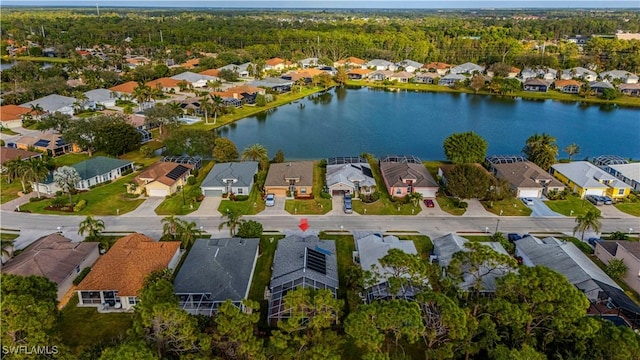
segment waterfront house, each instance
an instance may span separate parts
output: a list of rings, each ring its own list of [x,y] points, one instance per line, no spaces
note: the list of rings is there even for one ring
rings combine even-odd
[[[375,59],[371,60],[365,64],[366,67],[374,70],[383,71],[388,70],[393,72],[397,68],[395,64],[389,61],[381,59]]]
[[[32,112],[30,107],[15,105],[6,105],[4,106],[0,106],[0,120],[2,127],[9,128],[18,128],[22,126],[22,118],[26,115]]]
[[[287,292],[299,287],[308,288],[315,290],[325,289],[330,290],[334,298],[337,296],[337,290],[339,286],[336,247],[334,240],[321,240],[315,235],[307,235],[303,233],[295,233],[287,236],[277,242],[277,247],[272,266],[272,272],[268,292],[268,324],[275,326],[279,320],[289,318],[290,312],[285,303],[284,298]]]
[[[389,80],[394,81],[396,81],[400,83],[408,83],[410,79],[414,78],[414,74],[406,71],[401,71],[390,75]]]
[[[249,195],[254,183],[256,175],[258,171],[258,162],[252,161],[246,161],[242,162],[232,162],[215,164],[211,171],[206,176],[201,185],[202,194],[207,197],[220,197],[226,194]]]
[[[622,70],[609,70],[611,71],[600,72],[599,77],[604,81],[609,82],[613,82],[614,80],[618,80],[625,84],[634,84],[638,83],[639,77],[636,75],[630,72]]]
[[[255,64],[249,62],[237,65],[235,64],[229,64],[219,68],[220,69],[212,69],[200,72],[200,74],[218,77],[219,71],[224,70],[229,70],[237,73],[239,77],[244,79],[250,77],[249,66],[255,69]]]
[[[432,84],[434,83],[436,79],[438,79],[440,75],[438,73],[432,72],[423,73],[425,72],[420,72],[415,74],[413,82],[417,83]]]
[[[437,85],[453,87],[456,83],[460,82],[464,82],[467,78],[463,75],[450,73],[440,78]]]
[[[66,143],[60,134],[46,133],[35,136],[24,136],[16,140],[14,144],[16,148],[26,150],[31,149],[48,154],[50,156],[58,156],[73,151],[80,151],[79,148],[70,144]]]
[[[45,113],[50,114],[54,114],[55,112],[59,112],[66,115],[73,116],[74,114],[74,107],[77,101],[77,99],[70,97],[54,94],[46,96],[23,104],[21,106],[29,108],[33,106],[40,106]]]
[[[186,82],[195,88],[202,88],[207,86],[209,82],[215,82],[219,80],[217,77],[200,74],[188,71],[172,76],[171,79],[178,80],[179,82],[184,81]]]
[[[232,304],[242,309],[242,301],[247,299],[258,256],[259,239],[231,238],[213,239],[200,239],[195,241],[174,280],[174,291],[179,300],[179,307],[193,315],[200,315],[213,316],[224,302],[231,300]]]
[[[330,194],[334,196],[347,193],[357,197],[361,194],[367,195],[376,191],[376,183],[370,166],[366,159],[358,157],[334,157],[327,159],[326,174],[326,185]]]
[[[294,162],[277,163],[271,164],[264,184],[265,193],[273,193],[278,196],[312,197],[313,179],[314,166],[313,161],[298,161]]]
[[[594,81],[597,79],[597,75],[594,71],[581,67],[576,67],[572,68],[563,70],[560,76],[561,80],[578,79],[585,81]]]
[[[601,94],[603,93],[605,89],[614,89],[614,87],[611,83],[599,81],[593,81],[588,84],[590,90],[595,94]]]
[[[525,81],[523,85],[523,91],[540,92],[547,92],[549,86],[548,82],[542,79],[536,78],[530,78]]]
[[[624,198],[629,195],[631,187],[619,179],[590,163],[586,161],[576,161],[569,163],[561,163],[552,165],[550,173],[563,183],[567,185],[572,192],[576,193],[582,198],[587,195],[608,196],[614,199]]]
[[[421,193],[424,198],[435,198],[438,191],[438,185],[437,183],[418,158],[410,155],[398,155],[396,156],[387,156],[379,161],[380,170],[388,192],[392,197],[403,197],[411,193],[416,192]]]
[[[357,68],[358,69],[353,69],[348,71],[347,75],[350,80],[360,80],[368,78],[369,74],[373,71],[369,69],[365,69]]]
[[[522,70],[519,76],[523,81],[532,78],[539,78],[552,81],[556,79],[557,75],[557,70],[551,68],[545,67],[541,67],[539,68],[526,68]]]
[[[640,83],[635,83],[631,84],[619,84],[618,87],[619,91],[623,94],[629,96],[640,96]]]
[[[294,82],[290,80],[286,80],[281,78],[269,77],[259,80],[255,80],[247,84],[255,87],[259,87],[267,89],[270,89],[275,92],[280,93],[291,91],[291,88]]]
[[[640,162],[634,162],[636,163],[616,164],[611,164],[602,166],[603,170],[604,170],[621,180],[625,183],[632,187],[632,189],[636,191],[640,191]]]
[[[448,64],[440,62],[430,62],[432,63],[425,64],[421,67],[428,72],[432,73],[436,73],[441,76],[447,74],[449,71],[453,66],[453,65]]]
[[[132,192],[138,194],[146,192],[147,196],[153,197],[158,196],[168,196],[173,194],[186,185],[188,177],[190,176],[193,165],[189,164],[181,164],[172,162],[158,161],[144,170],[133,179],[137,185],[134,190],[128,189]]]
[[[74,242],[58,233],[54,233],[38,239],[13,258],[9,259],[2,267],[2,273],[23,276],[42,276],[57,284],[57,299],[61,300],[73,285],[73,281],[85,268],[93,265],[99,257],[98,242]]]
[[[627,270],[623,279],[628,286],[632,288],[635,292],[640,293],[640,279],[638,275],[640,274],[640,242],[634,241],[629,241],[614,240],[610,241],[597,241],[595,244],[595,254],[597,258],[601,260],[607,266],[612,259],[617,259],[622,260],[627,267]]]
[[[521,198],[525,197],[530,198],[541,198],[543,194],[547,194],[550,191],[563,191],[565,187],[561,182],[535,164],[529,161],[519,162],[499,164],[492,164],[497,177],[505,180],[509,182],[511,189],[515,192],[515,196]]]
[[[569,80],[555,80],[554,85],[555,89],[560,91],[564,93],[574,94],[578,94],[582,85],[582,83],[578,81],[571,79]]]
[[[364,60],[356,57],[347,57],[349,58],[339,60],[335,62],[334,62],[333,66],[336,67],[340,67],[342,66],[352,68],[366,68],[366,63],[368,62]]]
[[[485,69],[485,67],[469,62],[463,64],[452,67],[450,71],[450,74],[467,74],[471,75],[477,73],[483,73]]]
[[[390,79],[390,77],[394,74],[393,71],[387,70],[379,70],[371,72],[368,76],[368,79],[372,81],[382,81]]]
[[[290,62],[284,60],[284,59],[279,58],[275,57],[277,58],[272,58],[265,61],[264,71],[273,70],[277,71],[281,71],[285,69],[285,67],[289,66]]]
[[[157,242],[141,233],[134,233],[117,240],[105,255],[101,256],[87,275],[76,288],[80,307],[96,307],[100,312],[132,310],[139,301],[138,297],[143,287],[145,279],[153,272],[168,269],[173,270],[178,265],[181,254],[179,241],[165,241]]]
[[[411,73],[415,73],[417,71],[422,68],[423,64],[412,60],[406,59],[396,63],[397,68],[400,68],[407,72]]]
[[[395,235],[385,236],[378,232],[358,231],[354,231],[353,234],[356,246],[353,256],[355,262],[359,264],[363,271],[368,271],[372,273],[372,281],[367,283],[367,288],[365,289],[365,299],[368,303],[378,300],[385,300],[393,298],[408,299],[412,299],[419,290],[410,285],[406,286],[402,286],[398,293],[394,294],[390,293],[389,278],[393,277],[394,273],[391,269],[384,267],[380,264],[380,259],[387,255],[391,249],[396,249],[408,254],[417,255],[418,253],[413,241],[409,240],[399,240]]]

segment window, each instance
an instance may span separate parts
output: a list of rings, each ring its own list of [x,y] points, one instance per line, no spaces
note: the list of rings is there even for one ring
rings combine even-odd
[[[395,195],[400,195],[402,194],[402,190],[401,188],[397,188],[395,193],[397,194]]]
[[[306,194],[307,192],[306,193],[306,189],[307,188],[303,187],[301,188],[300,189],[300,193],[302,194]]]
[[[624,195],[625,189],[622,189],[622,188],[618,190],[618,195]]]
[[[238,188],[237,190],[237,194],[243,194],[243,189],[242,188]]]
[[[138,301],[137,297],[128,297],[128,301],[129,305],[136,305]]]
[[[80,273],[80,267],[78,264],[75,269],[76,271],[76,273]]]

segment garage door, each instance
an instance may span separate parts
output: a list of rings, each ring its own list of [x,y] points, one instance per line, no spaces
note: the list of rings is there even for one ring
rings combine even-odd
[[[223,191],[222,190],[206,189],[207,190],[203,190],[203,195],[206,197],[221,197],[223,193]]]
[[[345,193],[344,192],[343,190],[332,190],[332,196],[341,196]]]
[[[437,190],[422,189],[420,190],[415,191],[418,192],[422,194],[423,198],[435,198],[437,194]]]
[[[604,189],[587,189],[585,193],[585,195],[592,195],[603,196],[604,194]]]
[[[518,197],[523,198],[523,197],[532,198],[538,198],[539,196],[539,191],[535,189],[521,189],[520,191],[519,189]]]
[[[148,189],[148,195],[151,196],[167,196],[168,194],[168,193],[167,189],[157,188],[150,188],[152,189]]]

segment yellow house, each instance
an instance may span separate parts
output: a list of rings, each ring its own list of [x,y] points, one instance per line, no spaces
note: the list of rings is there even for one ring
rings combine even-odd
[[[155,163],[143,171],[134,178],[134,182],[139,186],[129,190],[135,193],[140,193],[145,190],[148,196],[168,196],[178,191],[178,189],[186,184],[191,170],[193,166],[189,164],[182,164],[170,162],[164,162],[160,161]]]
[[[556,164],[552,166],[550,172],[559,180],[568,186],[569,189],[583,198],[587,195],[608,196],[614,199],[618,199],[623,198],[629,195],[631,187],[619,179],[590,163],[586,161],[578,161],[570,163]]]

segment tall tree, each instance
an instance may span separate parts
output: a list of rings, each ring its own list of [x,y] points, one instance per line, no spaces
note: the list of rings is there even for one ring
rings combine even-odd
[[[337,70],[336,77],[335,75],[335,80],[338,84],[343,85],[347,82],[348,79],[348,75],[346,70],[345,67],[339,67]]]
[[[234,237],[236,229],[243,220],[241,220],[242,214],[238,211],[236,209],[232,209],[227,211],[221,218],[226,218],[226,221],[221,222],[219,225],[219,230],[222,230],[225,226],[229,229],[231,237]]]
[[[35,188],[38,198],[40,197],[40,193],[38,183],[46,178],[49,173],[49,169],[48,169],[47,164],[43,159],[39,158],[32,158],[25,162],[24,169],[24,176],[35,185]]]
[[[144,111],[145,117],[145,123],[152,127],[155,126],[159,126],[160,135],[163,135],[165,130],[177,128],[178,126],[178,117],[182,114],[182,110],[178,110],[167,104],[159,104]]]
[[[100,358],[100,360],[155,360],[159,359],[151,349],[142,341],[128,341],[116,346],[107,348],[102,351]]]
[[[416,301],[420,307],[421,312],[424,325],[424,330],[421,336],[427,348],[426,354],[428,358],[439,359],[454,358],[454,347],[458,341],[464,339],[467,335],[468,330],[466,313],[455,301],[443,294],[431,291],[427,291],[416,295]]]
[[[256,143],[245,148],[242,153],[241,158],[243,161],[246,160],[258,161],[260,165],[260,168],[264,170],[268,161],[268,156],[267,149],[262,145]]]
[[[23,193],[26,193],[26,187],[25,182],[26,178],[25,175],[26,163],[19,157],[9,161],[3,164],[4,170],[4,175],[7,179],[7,183],[10,183],[18,178],[21,182]]]
[[[53,171],[53,179],[55,184],[64,192],[68,193],[69,199],[69,205],[73,207],[72,193],[75,189],[77,183],[81,180],[78,172],[75,168],[68,166],[62,166]]]
[[[63,114],[59,112],[54,113],[43,116],[37,124],[37,129],[43,131],[51,129],[60,134],[64,133],[66,129],[68,129],[71,124],[71,115]]]
[[[471,280],[468,290],[479,292],[485,290],[483,280],[488,276],[492,276],[501,275],[511,270],[516,268],[517,264],[514,258],[508,255],[502,254],[497,252],[490,247],[478,242],[469,242],[465,244],[465,251],[460,251],[453,254],[452,259],[446,271],[447,277],[451,278],[454,284],[459,285],[467,280]]]
[[[93,239],[97,239],[101,237],[101,233],[105,228],[105,224],[103,220],[94,218],[92,215],[88,215],[79,225],[78,234]]]
[[[470,87],[474,90],[474,93],[476,93],[485,86],[485,79],[483,75],[481,74],[475,74],[471,79],[470,83]]]
[[[228,300],[220,306],[214,319],[215,323],[215,330],[213,334],[213,346],[218,354],[225,359],[266,359],[263,346],[263,340],[256,337],[254,330],[260,318],[259,303],[249,300],[243,300],[244,311],[232,304],[230,300]]]
[[[573,156],[579,153],[580,151],[580,147],[576,143],[572,143],[563,149],[569,156],[569,161],[571,161]]]
[[[443,145],[445,154],[448,160],[455,164],[474,163],[481,163],[485,159],[488,146],[486,141],[480,136],[472,131],[468,132],[460,133],[455,133],[446,138]]]
[[[228,162],[237,160],[239,155],[236,147],[234,143],[229,139],[220,137],[221,138],[216,138],[214,142],[213,157],[217,162]]]
[[[161,222],[163,225],[163,233],[162,237],[166,239],[173,240],[177,240],[182,230],[181,228],[182,226],[181,220],[173,215],[171,215],[162,219]]]
[[[451,195],[464,199],[478,198],[481,199],[485,198],[491,189],[493,184],[492,177],[482,168],[473,164],[458,164],[453,167],[446,176],[446,188]]]
[[[573,230],[574,236],[576,232],[581,232],[581,238],[584,242],[584,235],[586,231],[591,230],[595,231],[596,233],[600,231],[601,227],[601,223],[600,220],[602,217],[597,209],[589,209],[584,215],[580,215],[576,217],[575,221],[577,224]]]
[[[556,158],[558,154],[558,148],[555,137],[545,133],[540,134],[536,133],[528,138],[525,145],[522,150],[522,151],[526,156],[528,160],[534,163],[546,171],[548,171],[552,165],[556,162]]]
[[[211,110],[214,114],[214,124],[216,124],[218,115],[223,109],[224,108],[223,104],[223,100],[220,96],[216,95],[211,95],[210,97],[212,102],[212,106]]]

